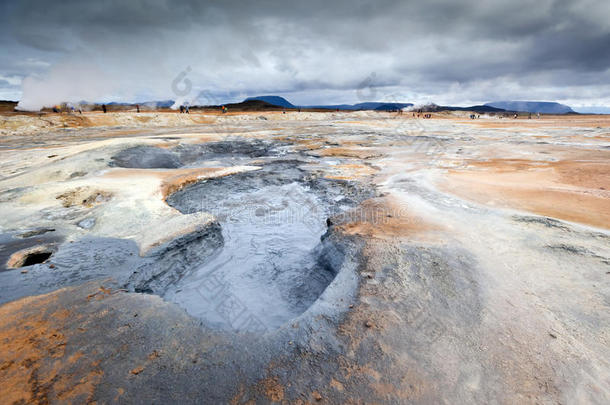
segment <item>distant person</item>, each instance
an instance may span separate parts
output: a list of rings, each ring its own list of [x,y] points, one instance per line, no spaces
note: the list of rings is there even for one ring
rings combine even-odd
[[[189,105],[185,106],[185,113],[188,114],[189,114],[189,106],[187,106]]]
[[[102,104],[102,109],[103,113],[107,113],[107,108],[105,104]]]
[[[541,116],[539,112],[537,113],[537,117],[539,120]]]
[[[184,106],[182,105],[180,105],[180,113],[184,113]]]
[[[136,109],[137,113],[140,113],[140,109],[139,104],[136,104]]]

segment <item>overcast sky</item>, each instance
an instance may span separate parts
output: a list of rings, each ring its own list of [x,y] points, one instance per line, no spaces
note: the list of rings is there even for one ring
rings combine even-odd
[[[34,107],[63,101],[130,101],[180,99],[211,105],[263,94],[279,94],[299,105],[383,101],[468,105],[497,100],[543,100],[564,102],[573,106],[610,106],[610,0],[550,0],[470,1],[448,0],[416,1],[353,0],[345,1],[193,1],[185,0],[121,1],[0,1],[0,99],[21,99],[24,106]]]

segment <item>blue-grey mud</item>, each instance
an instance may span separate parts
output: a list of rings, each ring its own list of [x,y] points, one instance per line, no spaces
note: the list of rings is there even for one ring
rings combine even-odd
[[[426,120],[384,112],[296,112],[210,113],[86,113],[78,119],[69,115],[9,116],[0,125],[0,342],[0,397],[3,403],[463,403],[608,403],[610,399],[610,120],[604,117],[544,117],[538,120],[501,120],[491,115],[472,122],[465,113],[443,113]]]
[[[183,307],[192,315],[218,327],[227,329],[251,327],[269,329],[277,328],[306,311],[320,296],[334,278],[341,262],[340,254],[324,245],[321,239],[327,230],[327,219],[353,208],[360,202],[373,196],[372,191],[360,190],[357,186],[346,181],[324,179],[299,167],[307,162],[281,160],[264,164],[260,170],[204,181],[188,187],[170,196],[169,204],[184,213],[200,211],[211,212],[219,221],[222,227],[223,247],[200,266],[187,274],[164,294],[165,298]],[[244,312],[234,319],[219,308],[226,297],[239,303]],[[222,292],[208,291],[211,284],[223,285]],[[345,291],[347,297],[353,291]]]

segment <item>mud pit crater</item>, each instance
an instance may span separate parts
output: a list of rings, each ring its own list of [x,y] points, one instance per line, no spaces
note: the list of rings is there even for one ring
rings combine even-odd
[[[161,293],[165,299],[177,303],[193,316],[199,318],[208,326],[224,330],[267,331],[276,329],[307,311],[321,296],[340,270],[344,256],[341,238],[328,238],[327,218],[355,206],[361,201],[372,196],[372,190],[346,181],[325,179],[300,167],[301,161],[274,161],[263,166],[261,170],[202,181],[168,196],[167,203],[183,213],[202,211],[213,213],[221,224],[223,245],[201,265],[188,272],[177,282]]]
[[[54,247],[47,245],[39,245],[15,252],[7,259],[6,267],[10,269],[14,269],[31,266],[35,264],[39,264],[43,263],[51,257],[54,252]]]
[[[236,139],[199,144],[180,144],[170,149],[147,145],[140,145],[127,148],[120,151],[111,157],[109,165],[115,167],[149,169],[173,169],[183,167],[197,167],[212,163],[233,164],[258,158],[282,155],[285,144],[278,142],[271,142],[260,140],[252,140]]]

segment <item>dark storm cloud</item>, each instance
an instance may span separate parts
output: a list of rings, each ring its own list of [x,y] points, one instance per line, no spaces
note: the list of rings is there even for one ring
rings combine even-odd
[[[260,92],[280,92],[300,103],[359,101],[356,90],[364,82],[378,87],[377,98],[405,97],[405,101],[432,100],[439,102],[479,102],[497,98],[549,98],[574,101],[608,103],[610,76],[610,4],[605,0],[576,2],[560,0],[473,1],[298,1],[136,1],[26,1],[6,3],[0,6],[0,43],[7,51],[0,58],[0,77],[17,74],[32,76],[23,83],[24,100],[53,92],[65,98],[81,99],[85,97],[107,98],[178,97],[171,90],[172,80],[184,71],[193,85],[193,95],[202,90],[212,95],[230,94],[235,98]],[[367,80],[374,72],[374,80]]]

